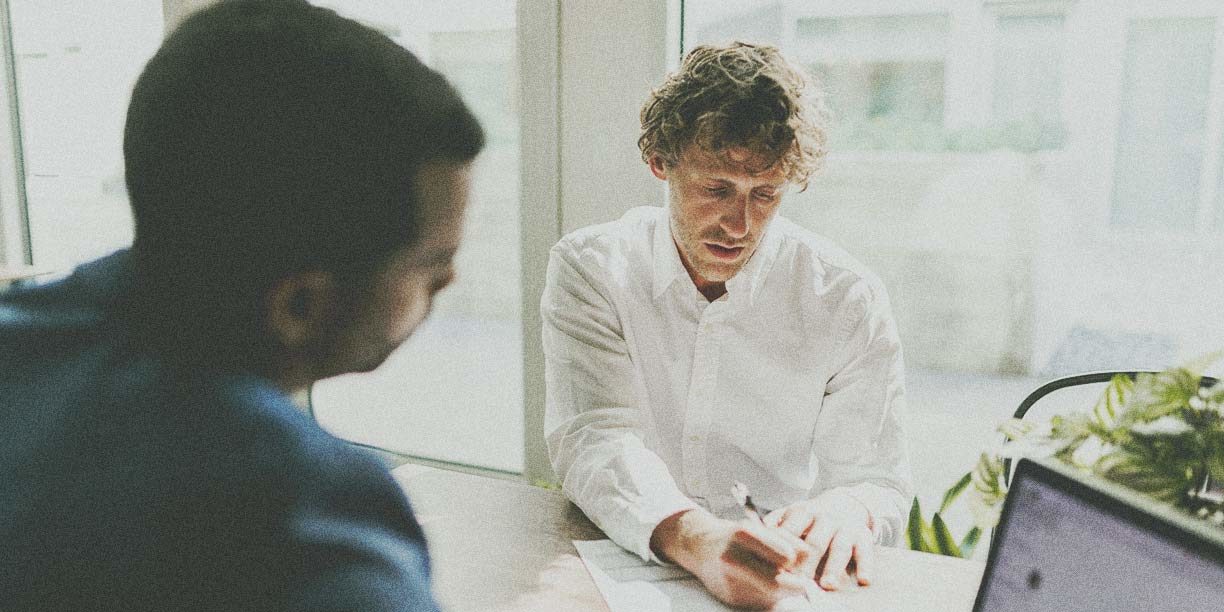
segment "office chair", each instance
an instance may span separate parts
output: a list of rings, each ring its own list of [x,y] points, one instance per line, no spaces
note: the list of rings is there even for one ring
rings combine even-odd
[[[1068,388],[1092,384],[1107,383],[1117,375],[1125,375],[1134,381],[1139,374],[1156,374],[1160,372],[1143,370],[1145,371],[1098,371],[1067,376],[1055,379],[1040,386],[1023,399],[1017,408],[1013,416],[1017,419],[1024,419],[1032,407],[1044,398],[1057,391]],[[1004,461],[1004,482],[1009,485],[1012,471],[1011,459],[1007,457]],[[1199,382],[1200,387],[1209,387],[1219,382],[1214,377],[1202,376]]]

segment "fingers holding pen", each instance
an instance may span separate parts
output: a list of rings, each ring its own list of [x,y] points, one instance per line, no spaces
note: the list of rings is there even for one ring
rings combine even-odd
[[[732,536],[732,544],[737,547],[758,557],[773,566],[783,571],[788,571],[805,562],[810,558],[812,551],[806,542],[790,533],[776,528],[771,528],[759,523],[745,521],[740,523]]]
[[[804,564],[811,554],[803,541],[786,532],[747,522],[738,526],[722,556],[725,578],[738,594],[738,603],[751,607],[767,608],[784,599],[804,592],[804,581],[810,580],[793,573],[794,568]]]

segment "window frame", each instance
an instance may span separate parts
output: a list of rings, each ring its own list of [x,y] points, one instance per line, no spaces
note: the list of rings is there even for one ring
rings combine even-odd
[[[12,42],[10,13],[8,0],[0,0],[0,80],[0,114],[7,125],[0,125],[0,191],[0,265],[32,265],[32,257],[28,210],[26,196],[24,159],[22,153],[22,138],[16,84],[15,55]]]
[[[1113,0],[1119,7],[1104,26],[1106,40],[1111,43],[1114,71],[1109,73],[1109,81],[1102,80],[1084,87],[1103,86],[1110,97],[1109,110],[1098,124],[1104,128],[1104,137],[1097,140],[1097,148],[1084,152],[1102,161],[1091,178],[1092,184],[1088,201],[1098,203],[1094,211],[1094,226],[1101,228],[1095,239],[1111,248],[1124,249],[1136,245],[1154,248],[1170,243],[1181,243],[1197,254],[1217,253],[1224,226],[1217,223],[1215,206],[1224,159],[1224,82],[1224,6],[1210,0],[1171,0],[1159,3]],[[1121,98],[1126,76],[1125,53],[1131,28],[1136,20],[1164,18],[1214,18],[1214,32],[1208,91],[1202,164],[1197,191],[1199,196],[1195,220],[1188,230],[1117,226],[1110,221],[1114,205],[1114,187],[1118,153],[1118,142],[1123,109]],[[1063,97],[1075,97],[1065,92]]]

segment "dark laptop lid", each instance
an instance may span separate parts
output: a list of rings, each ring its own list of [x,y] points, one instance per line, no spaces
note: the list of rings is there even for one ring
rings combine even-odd
[[[1182,612],[1224,609],[1224,530],[1182,514],[1124,488],[1053,461],[1020,460],[1004,508],[975,605],[974,612],[1050,612],[1109,611]]]

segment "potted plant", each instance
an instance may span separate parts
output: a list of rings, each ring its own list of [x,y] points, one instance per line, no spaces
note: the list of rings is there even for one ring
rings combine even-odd
[[[1023,456],[1051,456],[1088,472],[1095,473],[1224,528],[1224,381],[1204,386],[1202,372],[1220,356],[1214,355],[1187,365],[1157,373],[1141,373],[1134,379],[1124,375],[1114,376],[1091,411],[1054,416],[1047,424],[1011,419],[999,427],[1006,441],[995,450],[983,453],[974,468],[945,492],[939,510],[926,519],[916,498],[912,503],[907,529],[907,543],[911,549],[964,558],[971,556],[982,534],[996,525],[1007,490],[1006,472],[1011,459]],[[966,500],[976,523],[962,538],[955,538],[943,517],[958,500]]]

